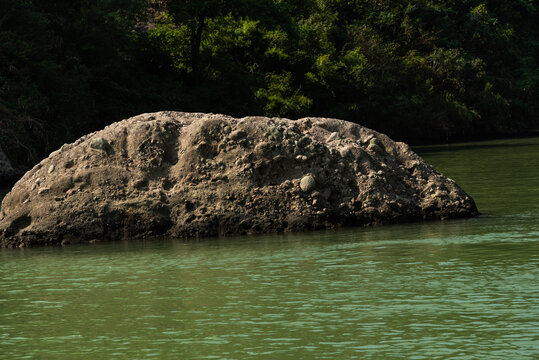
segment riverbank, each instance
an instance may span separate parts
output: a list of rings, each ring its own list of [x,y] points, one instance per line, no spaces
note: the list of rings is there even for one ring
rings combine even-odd
[[[408,143],[413,149],[426,146],[432,146],[432,147],[448,145],[453,145],[469,143],[473,143],[486,142],[500,140],[507,140],[539,137],[539,129],[528,129],[528,130],[508,132],[507,133],[491,134],[476,134],[471,137],[457,137],[449,139],[440,140],[426,139],[418,140],[404,136],[397,140]]]

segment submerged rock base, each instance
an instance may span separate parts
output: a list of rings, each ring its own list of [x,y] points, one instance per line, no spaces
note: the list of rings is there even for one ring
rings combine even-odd
[[[308,118],[297,120],[257,117],[238,119],[222,115],[172,112],[160,112],[141,115],[112,124],[103,130],[87,135],[55,152],[24,175],[2,202],[0,217],[0,244],[5,247],[109,240],[166,235],[179,238],[332,228],[344,226],[469,217],[478,213],[473,200],[453,181],[436,172],[405,144],[393,141],[384,135],[352,123],[336,119]]]

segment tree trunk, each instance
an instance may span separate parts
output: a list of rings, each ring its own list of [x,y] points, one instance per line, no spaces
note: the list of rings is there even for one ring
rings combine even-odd
[[[200,53],[201,39],[204,28],[205,22],[205,17],[202,13],[196,20],[196,23],[191,31],[191,60],[192,72],[195,77],[197,77],[199,72],[200,57]]]

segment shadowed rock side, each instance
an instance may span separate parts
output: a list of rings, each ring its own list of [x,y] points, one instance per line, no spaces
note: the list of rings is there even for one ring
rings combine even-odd
[[[475,216],[477,212],[474,202],[455,182],[438,173],[403,143],[396,143],[384,135],[358,125],[336,119],[308,118],[296,120],[256,117],[237,119],[222,115],[168,112],[139,115],[113,124],[103,130],[87,135],[55,152],[24,175],[2,202],[0,222],[0,239],[2,246],[20,246],[143,237],[164,235],[185,238],[207,236],[302,230]]]

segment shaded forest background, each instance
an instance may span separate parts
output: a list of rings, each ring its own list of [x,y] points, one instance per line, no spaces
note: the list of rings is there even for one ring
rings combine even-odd
[[[346,119],[386,133],[395,139],[414,143],[452,141],[511,135],[539,127],[539,7],[531,0],[191,0],[1,0],[0,5],[0,144],[14,163],[20,166],[31,165],[61,145],[115,121],[143,112],[172,110],[223,113],[235,116],[260,115],[289,117],[320,116]]]

